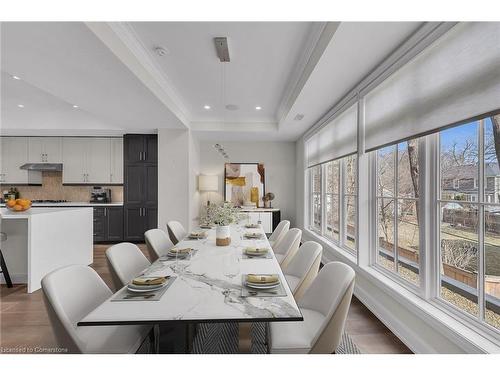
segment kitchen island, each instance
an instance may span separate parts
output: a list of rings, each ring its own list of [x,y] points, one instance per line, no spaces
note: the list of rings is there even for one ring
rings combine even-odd
[[[93,209],[89,207],[69,207],[45,208],[33,207],[25,212],[12,212],[5,208],[0,208],[1,231],[7,234],[7,240],[1,243],[1,247],[9,272],[14,283],[26,283],[28,294],[41,288],[41,279],[50,272],[58,268],[72,264],[90,265],[93,261]]]

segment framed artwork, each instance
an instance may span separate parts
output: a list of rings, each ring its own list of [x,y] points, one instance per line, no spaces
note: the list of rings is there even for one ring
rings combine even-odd
[[[224,200],[232,202],[236,206],[250,205],[252,201],[258,207],[263,207],[263,203],[262,198],[265,194],[265,173],[264,164],[258,163],[226,163],[225,166],[224,179],[225,183],[224,192]]]

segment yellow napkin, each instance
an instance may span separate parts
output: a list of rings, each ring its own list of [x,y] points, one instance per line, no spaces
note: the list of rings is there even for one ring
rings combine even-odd
[[[195,238],[199,238],[204,237],[206,233],[204,232],[206,231],[202,231],[200,232],[191,232],[189,236]]]
[[[257,238],[261,236],[260,233],[254,232],[247,232],[246,234],[245,232],[245,237],[252,238]]]
[[[278,281],[279,279],[278,275],[266,275],[252,274],[248,274],[247,277],[247,281],[252,283],[259,284],[274,283]]]
[[[249,254],[265,254],[270,250],[267,248],[263,248],[247,247],[245,250],[246,253]]]
[[[176,248],[172,248],[168,251],[171,253],[185,254],[190,252],[193,249],[189,248],[184,248],[180,249]]]
[[[134,279],[133,278],[132,284],[137,285],[160,285],[166,282],[167,278],[165,277],[138,277]]]

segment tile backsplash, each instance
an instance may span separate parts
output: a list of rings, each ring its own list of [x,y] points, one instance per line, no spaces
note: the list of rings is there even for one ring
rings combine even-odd
[[[11,187],[17,187],[21,197],[33,200],[66,200],[72,202],[88,202],[90,199],[90,193],[93,187],[84,185],[80,186],[68,186],[62,184],[62,172],[50,172],[44,171],[42,174],[42,186],[6,185],[0,185],[1,191],[7,190]],[[113,202],[123,202],[123,186],[114,186],[98,185],[100,186],[111,189],[111,198]]]

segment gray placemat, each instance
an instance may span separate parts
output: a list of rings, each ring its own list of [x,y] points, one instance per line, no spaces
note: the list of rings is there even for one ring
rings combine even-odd
[[[170,276],[168,281],[164,287],[158,290],[153,291],[149,292],[140,293],[136,293],[128,291],[127,287],[123,288],[117,293],[115,295],[111,300],[111,302],[117,302],[140,301],[159,301],[168,288],[172,285],[176,278],[175,276]],[[143,296],[153,295],[147,299]],[[128,296],[135,296],[132,298],[125,298]]]
[[[172,256],[162,255],[159,259],[159,260],[164,262],[167,261],[174,261],[176,260],[176,256]],[[190,254],[192,259],[196,254],[198,251],[197,249],[193,249]],[[187,255],[177,256],[178,261],[179,260],[185,260],[187,257]]]
[[[256,235],[255,237],[251,236],[249,237],[244,234],[242,234],[243,239],[246,240],[259,240],[264,238],[266,237],[262,234],[261,234],[257,237]]]
[[[279,276],[278,276],[280,280],[280,284],[276,287],[272,289],[264,290],[250,288],[246,286],[246,279],[247,275],[245,273],[242,277],[242,285],[241,296],[244,297],[286,297],[287,295],[286,291],[283,285],[283,282]]]
[[[270,249],[266,254],[257,256],[253,255],[249,255],[245,253],[245,250],[243,250],[242,255],[242,259],[272,259],[272,253]]]

